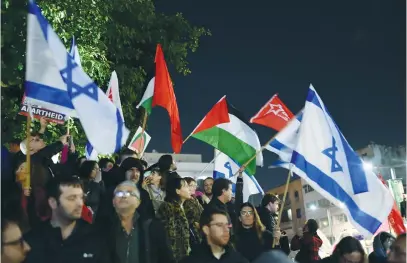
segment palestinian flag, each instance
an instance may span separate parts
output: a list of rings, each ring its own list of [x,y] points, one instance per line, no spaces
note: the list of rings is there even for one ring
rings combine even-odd
[[[156,49],[155,66],[155,75],[149,81],[145,92],[140,102],[137,106],[137,108],[142,107],[146,110],[147,114],[151,114],[152,107],[160,106],[166,109],[169,115],[171,124],[171,139],[172,147],[175,153],[180,153],[183,142],[178,108],[171,79],[167,67],[161,46],[158,44]]]
[[[226,101],[226,96],[224,96],[209,112],[193,131],[191,136],[209,144],[225,154],[240,164],[246,163],[261,147],[257,134],[249,125],[237,110]],[[250,175],[254,175],[256,170],[256,164],[261,166],[263,162],[263,159],[261,151],[256,158],[246,166],[246,172]]]

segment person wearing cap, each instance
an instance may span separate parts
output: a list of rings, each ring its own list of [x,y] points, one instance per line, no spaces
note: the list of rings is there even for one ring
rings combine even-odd
[[[121,183],[115,188],[113,200],[114,212],[108,217],[103,219],[103,221],[96,221],[96,225],[100,232],[104,233],[109,247],[110,262],[121,263],[169,263],[173,262],[172,254],[170,248],[163,226],[159,220],[150,218],[145,218],[136,211],[142,202],[140,196],[140,191],[136,184],[132,181],[127,180]]]
[[[120,166],[120,170],[124,176],[124,180],[129,180],[133,182],[138,186],[140,193],[141,203],[137,210],[139,214],[140,214],[144,217],[148,217],[152,218],[155,217],[155,213],[152,201],[151,201],[149,193],[145,190],[142,186],[144,179],[144,170],[142,162],[138,159],[131,157],[129,157],[124,160]]]
[[[156,214],[159,208],[165,201],[164,201],[166,194],[165,190],[163,189],[161,172],[158,166],[157,165],[153,165],[147,169],[144,174],[144,178],[143,187],[148,193],[153,205]]]

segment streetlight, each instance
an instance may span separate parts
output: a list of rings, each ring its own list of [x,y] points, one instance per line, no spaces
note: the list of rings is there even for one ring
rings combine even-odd
[[[368,162],[363,162],[363,166],[365,171],[372,171],[374,167],[373,167],[372,163]]]

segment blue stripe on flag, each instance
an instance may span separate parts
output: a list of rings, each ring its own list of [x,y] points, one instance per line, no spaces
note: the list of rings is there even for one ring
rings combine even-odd
[[[273,140],[269,143],[269,147],[270,146],[280,151],[284,148],[285,148],[287,147],[276,139],[275,139]]]
[[[123,122],[123,118],[122,120],[121,114],[119,109],[116,109],[117,124],[118,128],[117,126],[116,143],[115,152],[119,152],[122,147],[122,142],[121,144],[123,133],[123,131],[122,131],[124,123]]]
[[[257,181],[254,177],[255,176],[252,176],[248,175],[248,176],[252,181],[255,185],[257,189],[260,193],[264,193],[263,189],[261,188]]]
[[[25,88],[26,96],[30,98],[56,105],[71,109],[75,109],[68,94],[66,91],[55,88],[45,85],[29,81],[25,81]]]
[[[90,143],[89,141],[88,141],[85,148],[86,148],[86,152],[89,158],[91,156],[93,151],[93,147]]]
[[[317,95],[315,91],[310,89],[307,97],[307,101],[312,103],[323,111],[325,111],[327,115],[331,118],[332,122],[335,126],[341,139],[342,144],[348,166],[349,173],[351,180],[354,193],[357,194],[367,192],[369,191],[365,171],[363,167],[363,164],[359,156],[352,149],[349,144],[344,137],[339,128],[333,120],[332,116],[331,116],[326,107],[322,107],[318,99]]]
[[[306,174],[310,180],[311,180],[339,201],[345,204],[349,211],[353,219],[360,225],[367,230],[372,233],[373,233],[380,227],[381,223],[380,221],[361,210],[351,197],[347,193],[336,181],[329,176],[324,173],[312,164],[306,161],[303,155],[299,154],[298,152],[294,151],[293,153],[292,162],[295,166]]]
[[[41,15],[37,15],[42,13],[40,9],[33,0],[29,0],[29,13],[36,15],[37,18],[40,26],[44,34],[45,39],[47,40],[48,38],[48,23],[45,18]]]

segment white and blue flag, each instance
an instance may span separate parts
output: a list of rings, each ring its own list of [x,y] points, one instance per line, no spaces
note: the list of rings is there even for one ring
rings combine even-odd
[[[220,178],[224,178],[229,179],[233,184],[232,192],[235,193],[235,186],[237,179],[238,175],[234,176],[238,171],[241,166],[232,159],[223,153],[221,153],[217,150],[215,150],[215,155],[216,157],[214,163],[214,173],[213,175],[214,179]],[[243,172],[243,202],[248,202],[250,195],[257,194],[259,193],[264,194],[264,192],[258,183],[254,176],[250,176],[245,172]]]
[[[374,173],[364,170],[362,161],[346,140],[311,84],[308,94],[299,129],[283,129],[277,137],[281,149],[285,149],[285,153],[292,149],[291,163],[293,167],[293,172],[305,179],[307,183],[332,203],[339,207],[343,206],[346,214],[355,227],[363,234],[367,236],[372,236],[387,218],[393,204],[393,199],[391,195]],[[280,159],[287,160],[287,156],[283,155]],[[296,143],[293,148],[289,143]]]
[[[76,111],[88,139],[92,146],[101,154],[110,154],[119,151],[125,144],[129,133],[128,129],[124,126],[124,122],[120,112],[104,93],[81,68],[67,51],[64,45],[42,14],[40,8],[31,0],[29,2],[28,27],[28,36],[27,53],[32,55],[27,57],[27,65],[35,65],[40,68],[44,66],[47,70],[37,72],[37,78],[44,83],[40,85],[33,85],[43,101],[54,103],[56,100],[60,100],[61,104]],[[35,59],[42,61],[47,65],[39,65]],[[48,85],[44,85],[45,81],[54,81]],[[26,84],[26,88],[32,89],[32,86]]]
[[[71,45],[69,53],[72,57],[76,63],[80,68],[82,68],[81,61],[79,53],[79,51],[78,47],[76,43],[75,37],[73,37],[71,43]]]

